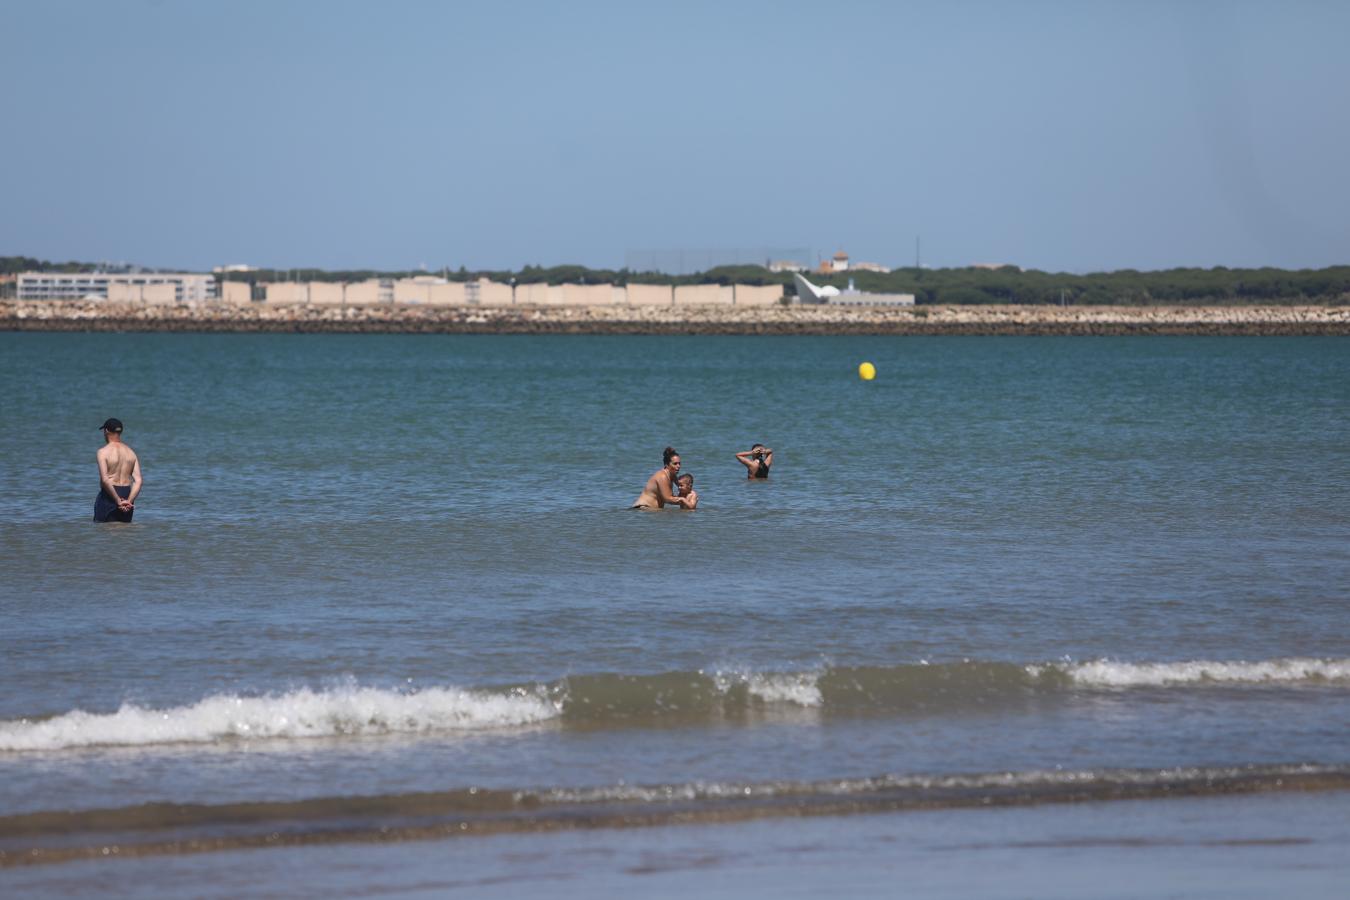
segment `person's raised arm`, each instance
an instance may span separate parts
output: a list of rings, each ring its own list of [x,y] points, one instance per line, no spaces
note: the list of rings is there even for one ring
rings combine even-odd
[[[754,450],[736,452],[736,460],[749,469],[754,469],[757,463],[752,457]]]
[[[762,451],[764,455],[763,460],[766,467],[771,467],[773,463],[773,449],[764,448]]]

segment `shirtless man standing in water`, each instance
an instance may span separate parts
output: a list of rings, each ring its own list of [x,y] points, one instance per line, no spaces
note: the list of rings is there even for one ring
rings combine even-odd
[[[683,508],[689,508],[689,499],[675,495],[674,489],[675,481],[680,469],[680,457],[672,447],[666,447],[663,456],[663,468],[654,473],[648,480],[643,490],[631,508],[636,509],[663,509],[667,504],[678,505]]]
[[[134,511],[134,502],[142,488],[142,476],[138,458],[135,452],[121,440],[123,425],[118,419],[108,418],[101,427],[105,440],[105,446],[99,449],[97,454],[100,482],[100,491],[95,503],[94,522],[131,522]]]

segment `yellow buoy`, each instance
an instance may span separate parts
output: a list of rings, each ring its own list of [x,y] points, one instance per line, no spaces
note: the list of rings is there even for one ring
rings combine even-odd
[[[874,379],[876,375],[876,370],[874,366],[871,362],[862,362],[858,368],[859,377],[863,380],[869,381]]]

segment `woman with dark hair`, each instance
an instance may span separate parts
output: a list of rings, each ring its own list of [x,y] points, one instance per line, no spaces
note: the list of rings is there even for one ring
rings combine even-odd
[[[671,447],[666,447],[663,454],[663,467],[654,473],[648,480],[643,490],[631,508],[636,509],[660,509],[669,504],[687,508],[689,503],[688,499],[677,495],[675,486],[681,463],[678,453]]]
[[[769,471],[773,461],[773,451],[759,443],[755,443],[750,450],[736,453],[736,459],[747,467],[747,478],[752,478],[768,479]]]

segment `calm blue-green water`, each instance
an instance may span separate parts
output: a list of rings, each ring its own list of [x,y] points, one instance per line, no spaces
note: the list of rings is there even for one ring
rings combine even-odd
[[[326,831],[509,819],[535,835],[480,839],[538,845],[553,816],[665,816],[673,797],[710,821],[732,796],[765,798],[756,815],[810,807],[826,794],[862,810],[927,794],[938,807],[960,807],[975,791],[1008,790],[1069,800],[1067,784],[1200,794],[1222,777],[1348,777],[1350,760],[1350,342],[1334,338],[908,338],[513,337],[0,334],[0,463],[11,498],[0,536],[0,852],[246,835],[238,804],[260,802],[260,831],[291,834],[298,852]],[[119,416],[147,480],[132,526],[91,524],[100,422]],[[677,448],[702,497],[696,513],[627,510],[669,443]],[[98,894],[101,862],[23,868],[27,889]],[[759,440],[776,450],[769,481],[747,481],[733,454]],[[52,831],[28,813],[110,810],[99,830],[77,817]],[[169,858],[189,882],[212,882],[210,854]],[[381,810],[331,812],[322,803],[358,795],[380,799]],[[712,841],[755,846],[761,832],[720,824]],[[187,825],[181,805],[147,823],[141,803],[201,804]],[[719,866],[689,865],[694,893],[717,882]],[[401,845],[434,871],[440,842]],[[1235,808],[1299,810],[1297,801],[1252,800]],[[563,865],[554,887],[585,869],[584,854]],[[408,806],[413,793],[433,796],[440,812]],[[860,360],[877,364],[875,382],[856,378]],[[357,892],[380,880],[352,874]],[[945,812],[959,822],[994,814]]]

